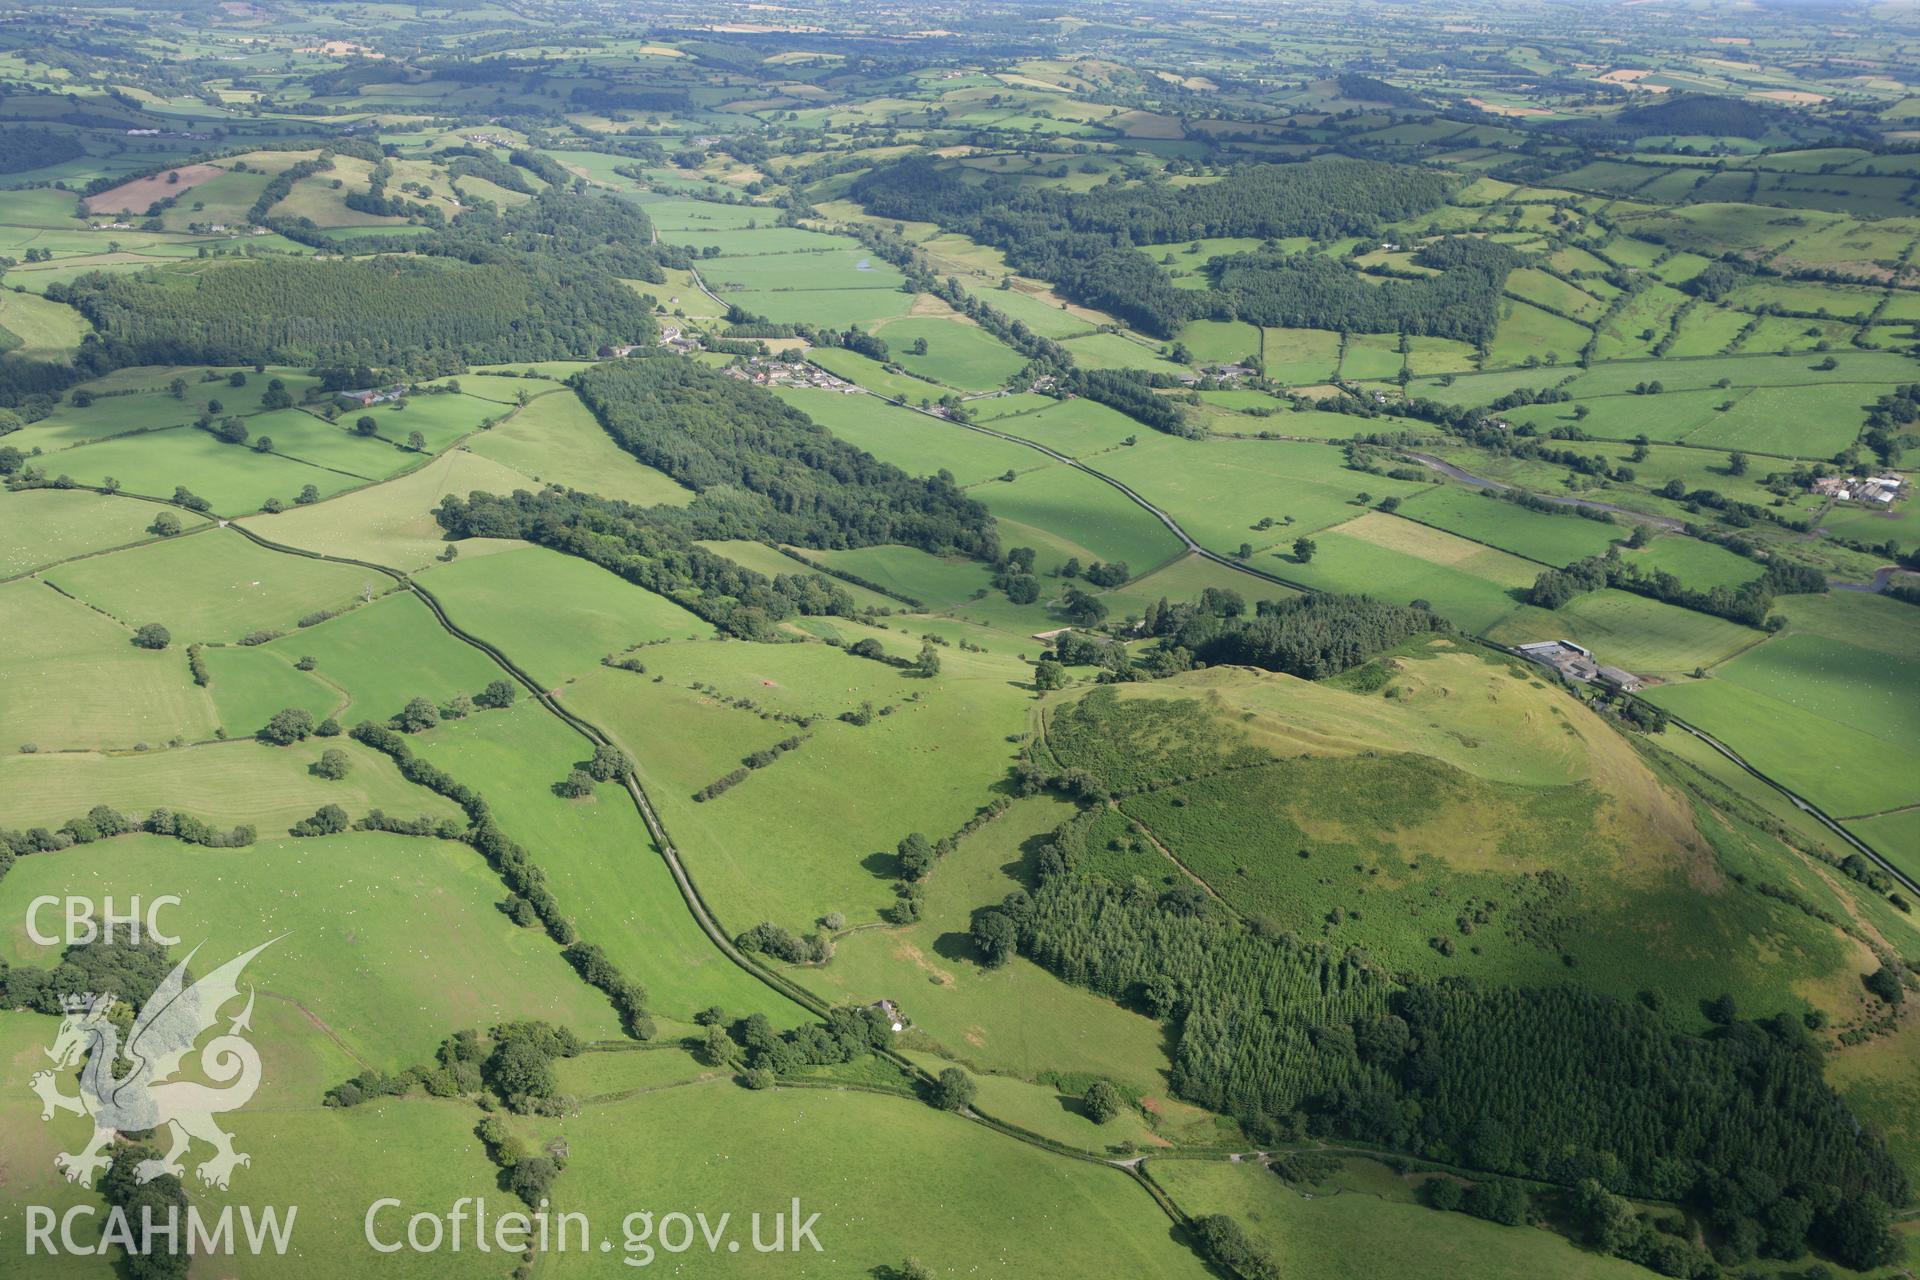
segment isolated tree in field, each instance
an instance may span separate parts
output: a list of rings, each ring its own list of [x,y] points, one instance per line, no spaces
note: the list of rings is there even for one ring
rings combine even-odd
[[[976,1095],[976,1085],[965,1071],[957,1067],[948,1067],[940,1073],[932,1094],[934,1104],[942,1109],[955,1112],[962,1111],[970,1106]]]
[[[484,689],[474,696],[474,701],[477,706],[489,709],[503,709],[511,706],[518,695],[518,686],[504,679],[496,679],[488,684]]]
[[[410,700],[394,718],[392,725],[401,732],[416,733],[431,728],[440,722],[439,709],[430,700],[423,697],[417,697]]]
[[[173,512],[163,510],[155,516],[154,520],[148,527],[149,532],[162,537],[171,537],[180,533],[183,527],[180,518]]]
[[[940,655],[931,643],[923,643],[912,668],[920,676],[929,678],[939,675],[941,668]]]
[[[370,436],[376,433],[378,425],[376,420],[370,415],[361,415],[356,420],[354,426],[356,433],[366,436]]]
[[[603,782],[615,781],[633,770],[634,766],[630,757],[623,751],[608,744],[597,744],[585,771],[595,780]]]
[[[229,386],[236,388],[240,388],[246,386],[248,381],[247,376],[244,372],[236,370],[228,376],[227,381]]]
[[[1010,602],[1023,605],[1033,603],[1038,600],[1040,593],[1040,586],[1037,578],[1030,574],[1022,573],[1014,576],[1007,581],[1005,592]]]
[[[1317,551],[1317,545],[1314,540],[1303,536],[1295,540],[1293,544],[1293,554],[1296,561],[1303,564],[1309,562]]]
[[[252,444],[254,451],[261,453],[271,453],[274,447],[272,438],[268,436],[262,436],[255,439]]]
[[[876,639],[870,637],[866,637],[857,641],[849,647],[848,652],[855,656],[872,660],[879,660],[885,657],[884,649]]]
[[[132,643],[137,647],[153,651],[164,650],[170,643],[170,633],[165,626],[156,623],[144,624],[137,629],[132,638]]]
[[[1735,451],[1728,454],[1727,469],[1730,476],[1738,477],[1746,475],[1749,469],[1749,459],[1743,452]]]
[[[552,791],[561,798],[574,799],[583,798],[592,795],[594,781],[591,775],[580,769],[572,769],[565,778],[553,784]]]
[[[273,745],[286,746],[304,740],[314,732],[315,724],[313,715],[303,708],[286,708],[274,715],[264,727],[256,733],[255,738]]]
[[[423,433],[417,429],[409,433],[407,446],[410,450],[423,453],[426,449],[426,439]]]
[[[330,780],[341,780],[348,776],[351,769],[351,758],[344,750],[337,748],[327,748],[311,768],[312,772],[319,777]]]
[[[934,1272],[916,1256],[907,1256],[896,1270],[898,1280],[933,1280]]]
[[[707,1065],[718,1068],[730,1068],[738,1065],[741,1058],[741,1049],[723,1026],[716,1024],[707,1027],[702,1046],[701,1056]]]
[[[916,356],[924,356],[928,354],[929,345],[925,337],[918,337],[910,345],[908,354]]]
[[[1099,1124],[1105,1125],[1118,1116],[1124,1107],[1123,1099],[1116,1088],[1106,1081],[1097,1081],[1087,1090],[1083,1100],[1088,1116]]]
[[[351,825],[349,815],[338,805],[328,804],[323,806],[310,817],[295,824],[290,830],[290,834],[299,837],[306,837],[336,834],[347,831]]]
[[[1864,984],[1869,991],[1890,1005],[1899,1006],[1905,1001],[1905,993],[1900,974],[1890,966],[1884,965],[1864,979]]]
[[[1013,919],[1001,910],[989,910],[981,913],[975,920],[971,930],[973,942],[981,953],[983,965],[990,968],[1002,966],[1014,954],[1017,946],[1018,931]]]
[[[1034,678],[1036,687],[1041,692],[1057,690],[1066,686],[1068,679],[1065,667],[1054,658],[1043,658],[1036,665]]]
[[[932,848],[925,835],[919,832],[913,832],[899,842],[896,852],[903,877],[910,881],[918,881],[930,870],[934,861]]]
[[[188,388],[188,384],[184,378],[176,377],[169,382],[168,390],[171,397],[177,400],[184,399],[185,393]]]
[[[241,444],[246,442],[249,433],[244,420],[236,416],[230,416],[222,419],[215,433],[222,442],[232,444]]]

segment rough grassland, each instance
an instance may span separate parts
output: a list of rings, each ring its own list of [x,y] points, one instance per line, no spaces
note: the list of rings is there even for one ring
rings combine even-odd
[[[211,736],[215,723],[214,706],[205,691],[191,684],[184,652],[176,650],[155,653],[132,647],[128,630],[111,619],[31,579],[0,585],[0,631],[8,636],[8,650],[0,662],[0,748],[11,752],[29,743],[47,749],[132,746],[139,742],[164,742],[177,735],[192,738]]]
[[[1543,1228],[1507,1228],[1457,1213],[1439,1213],[1414,1204],[1352,1193],[1304,1196],[1260,1164],[1163,1160],[1150,1162],[1150,1173],[1188,1214],[1230,1213],[1237,1218],[1273,1255],[1283,1280],[1365,1280],[1384,1275],[1417,1275],[1429,1280],[1530,1280],[1547,1275],[1568,1280],[1643,1280],[1647,1273],[1633,1264],[1588,1253]]]
[[[534,1145],[564,1135],[571,1155],[557,1194],[596,1219],[613,1222],[657,1187],[671,1183],[680,1204],[735,1210],[734,1232],[748,1232],[743,1216],[757,1210],[769,1219],[798,1195],[806,1213],[821,1213],[815,1232],[824,1252],[801,1254],[821,1275],[865,1275],[914,1253],[931,1265],[983,1275],[1098,1280],[1118,1274],[1198,1279],[1208,1273],[1144,1193],[1119,1172],[1016,1144],[978,1125],[910,1100],[853,1092],[783,1089],[751,1094],[714,1082],[589,1108],[577,1118],[518,1122]],[[794,1274],[794,1254],[757,1254],[744,1244],[738,1253],[708,1254],[703,1246],[672,1258],[683,1276],[769,1276]],[[602,1275],[605,1261],[576,1252],[553,1257],[551,1271],[557,1277]],[[631,1133],[659,1134],[654,1141],[632,1142]]]
[[[537,678],[554,687],[593,668],[603,657],[652,640],[712,634],[712,627],[664,597],[625,582],[590,562],[543,548],[529,547],[436,567],[421,575],[421,584],[434,594],[457,624],[497,645]]]
[[[277,553],[257,546],[231,530],[214,530],[57,567],[45,576],[64,591],[134,627],[154,622],[168,626],[177,645],[189,641],[233,641],[255,630],[286,629],[312,610],[343,607],[369,591],[377,594],[391,588],[391,580],[372,571]]]

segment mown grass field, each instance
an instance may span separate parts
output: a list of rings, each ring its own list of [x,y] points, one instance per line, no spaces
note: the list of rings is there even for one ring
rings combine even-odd
[[[1280,549],[1254,557],[1252,564],[1315,589],[1366,594],[1398,604],[1422,599],[1464,631],[1484,632],[1518,608],[1518,592],[1533,581],[1539,565],[1418,523],[1371,511],[1341,526],[1312,533],[1316,549],[1310,562],[1298,562],[1288,540]]]
[[[1572,512],[1544,513],[1449,484],[1413,496],[1403,503],[1399,512],[1407,517],[1530,559],[1557,566],[1602,553],[1617,539],[1623,539],[1627,531],[1609,523],[1587,519]]]

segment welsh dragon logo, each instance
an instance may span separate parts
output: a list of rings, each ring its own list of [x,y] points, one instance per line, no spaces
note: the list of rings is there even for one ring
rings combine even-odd
[[[43,1122],[61,1111],[91,1117],[92,1137],[76,1152],[56,1155],[55,1163],[69,1181],[86,1187],[113,1162],[108,1150],[120,1132],[170,1129],[171,1145],[162,1158],[140,1161],[135,1170],[136,1181],[143,1184],[163,1174],[183,1175],[182,1159],[197,1138],[215,1149],[195,1170],[201,1182],[225,1190],[236,1166],[250,1165],[250,1156],[234,1151],[233,1136],[220,1128],[215,1117],[246,1105],[258,1088],[263,1070],[257,1049],[241,1034],[249,1029],[255,994],[249,987],[245,1008],[199,1052],[201,1073],[219,1087],[174,1077],[202,1034],[216,1026],[222,1007],[239,996],[239,974],[274,939],[241,955],[188,986],[185,973],[198,947],[175,967],[144,1004],[121,1047],[119,1030],[108,1016],[116,998],[110,993],[69,995],[63,999],[64,1016],[52,1047],[45,1051],[55,1067],[35,1073],[30,1085],[41,1100]],[[81,1061],[78,1097],[59,1092],[60,1076]]]

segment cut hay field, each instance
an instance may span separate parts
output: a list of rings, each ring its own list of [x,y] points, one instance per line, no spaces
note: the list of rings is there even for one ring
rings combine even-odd
[[[438,599],[456,624],[489,640],[549,687],[556,687],[593,669],[603,659],[636,645],[669,638],[712,635],[712,627],[664,597],[628,583],[590,562],[539,547],[527,547],[432,567],[420,575],[420,583]]]
[[[369,570],[281,554],[262,548],[230,530],[211,530],[55,567],[44,575],[54,586],[133,628],[156,621],[169,627],[178,645],[190,641],[234,641],[253,631],[287,629],[309,611],[347,606],[367,593],[380,594],[392,588],[391,580]]]
[[[1367,594],[1397,604],[1422,599],[1461,629],[1482,633],[1516,610],[1519,590],[1530,584],[1539,571],[1539,565],[1414,522],[1371,511],[1343,525],[1312,534],[1318,547],[1311,561],[1302,565],[1292,556],[1290,538],[1280,550],[1254,557],[1252,564],[1316,589]]]

